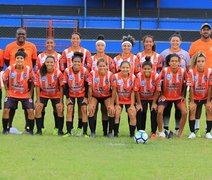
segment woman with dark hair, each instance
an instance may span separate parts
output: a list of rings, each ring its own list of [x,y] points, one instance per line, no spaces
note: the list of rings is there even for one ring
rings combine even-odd
[[[113,132],[114,124],[114,109],[115,108],[111,109],[111,82],[112,73],[108,70],[107,66],[107,62],[102,58],[100,58],[97,63],[98,70],[95,70],[91,71],[88,86],[89,84],[88,99],[89,104],[88,109],[88,114],[89,124],[91,132],[91,137],[95,137],[95,118],[94,116],[96,111],[98,111],[97,107],[98,103],[104,104],[106,108],[106,116],[108,113],[109,119],[109,132],[108,136],[113,138],[112,130]],[[104,125],[103,128],[104,136],[106,136],[108,132],[107,131],[107,127],[106,129]]]
[[[134,105],[135,103],[135,94],[134,90],[135,86],[135,76],[132,72],[131,69],[130,62],[126,61],[122,61],[120,65],[120,72],[113,75],[112,80],[112,89],[111,108],[115,103],[115,118],[114,133],[114,137],[118,137],[119,127],[119,123],[122,110],[124,105],[127,113],[129,117],[129,119],[130,137],[133,137],[135,132],[136,124],[136,110]]]
[[[75,52],[80,52],[83,54],[82,61],[81,63],[83,67],[87,68],[87,66],[90,61],[91,55],[90,51],[85,48],[84,48],[80,45],[82,37],[80,33],[78,32],[73,32],[71,35],[71,46],[63,51],[60,60],[60,68],[61,72],[64,72],[66,68],[72,67],[73,66],[72,57],[73,56]],[[82,133],[81,128],[82,130],[82,115],[80,109],[78,109],[78,115],[79,113],[78,120],[78,127],[75,132],[77,135],[81,135]]]
[[[156,45],[153,36],[149,35],[147,35],[143,37],[143,43],[144,51],[138,53],[137,55],[138,59],[138,63],[136,65],[135,73],[136,73],[140,72],[142,65],[143,62],[145,62],[145,57],[148,56],[150,57],[150,61],[152,64],[152,70],[156,72],[160,72],[162,68],[162,57],[157,53],[156,52]]]
[[[122,53],[115,57],[114,60],[115,64],[115,68],[116,72],[119,72],[120,70],[120,66],[123,61],[128,61],[130,65],[130,69],[133,74],[134,74],[135,70],[135,65],[138,60],[136,56],[137,55],[135,55],[131,53],[132,47],[133,47],[135,43],[135,39],[130,35],[126,36],[123,36],[122,41],[122,45],[121,43],[122,49]]]
[[[137,124],[137,130],[145,130],[146,126],[146,119],[147,115],[148,105],[149,104],[151,116],[151,139],[155,139],[156,138],[157,124],[157,113],[156,111],[157,107],[156,88],[158,83],[157,78],[158,80],[158,74],[154,71],[152,69],[151,57],[147,56],[144,58],[147,60],[142,63],[142,70],[135,76],[137,76],[135,86],[135,90],[137,106],[136,105],[137,111],[137,116],[136,114]]]
[[[158,100],[157,117],[158,129],[159,133],[159,137],[165,138],[166,136],[164,131],[163,130],[163,113],[165,108],[169,105],[173,103],[175,104],[180,111],[181,112],[181,116],[179,129],[178,136],[181,137],[187,117],[187,109],[185,99],[185,94],[186,88],[185,84],[186,76],[186,72],[187,71],[180,67],[179,68],[180,58],[177,54],[170,54],[172,55],[168,56],[170,58],[166,58],[167,63],[170,66],[163,68],[159,76],[158,82],[162,83],[161,85],[157,87],[158,95],[160,92],[160,96]]]
[[[3,116],[2,120],[3,128],[3,134],[5,134],[9,133],[8,125],[9,121],[9,114],[11,109],[17,109],[18,102],[20,101],[22,104],[23,109],[26,109],[27,113],[27,118],[29,125],[29,134],[33,135],[34,123],[34,106],[32,98],[32,94],[34,86],[35,78],[34,72],[33,71],[30,67],[26,65],[25,67],[24,62],[24,61],[26,57],[26,54],[23,49],[19,49],[17,53],[16,51],[15,58],[15,64],[11,65],[7,68],[3,74],[3,82],[5,87],[6,95],[4,105]]]
[[[66,69],[64,73],[65,93],[66,97],[67,113],[66,121],[67,133],[63,136],[65,137],[69,137],[72,133],[74,136],[73,127],[73,117],[74,111],[75,99],[77,99],[78,107],[78,108],[81,112],[82,116],[83,135],[87,136],[87,101],[88,93],[87,95],[88,89],[88,83],[89,73],[86,69],[86,68],[82,66],[83,58],[83,54],[80,52],[75,52],[72,57],[72,66],[70,66]]]
[[[47,56],[45,61],[41,67],[37,74],[37,80],[35,84],[36,88],[36,104],[35,113],[37,129],[37,133],[38,135],[42,135],[43,122],[42,121],[42,113],[43,109],[47,106],[48,100],[51,100],[52,104],[52,107],[56,110],[57,114],[57,121],[58,135],[63,135],[63,130],[62,132],[64,120],[63,109],[63,84],[64,86],[63,79],[63,75],[59,70],[58,68],[55,68],[55,57],[53,56]]]
[[[190,58],[189,53],[180,47],[180,46],[182,42],[182,38],[179,32],[175,32],[174,34],[170,36],[169,41],[170,39],[170,47],[161,52],[160,54],[162,57],[162,59],[164,66],[168,66],[165,62],[167,56],[171,54],[175,54],[179,55],[180,59],[179,67],[180,67],[186,70],[187,71],[189,70],[190,62]],[[167,135],[167,137],[172,137],[172,131],[169,131],[169,122],[170,118],[171,106],[167,106],[164,112],[164,121],[163,119],[164,124],[164,128]],[[176,109],[175,116],[175,121],[176,125],[175,126],[175,130],[174,132],[177,136],[179,127],[179,122],[181,117],[180,110],[176,107],[174,108]]]

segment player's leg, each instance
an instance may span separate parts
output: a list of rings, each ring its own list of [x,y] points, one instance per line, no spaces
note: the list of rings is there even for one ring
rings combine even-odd
[[[81,110],[82,118],[83,135],[85,135],[86,138],[87,136],[87,131],[88,123],[87,108],[87,99],[83,97],[82,98],[78,98],[78,108],[82,109]]]
[[[36,121],[37,133],[35,134],[42,135],[43,122],[43,118],[44,118],[42,115],[43,110],[46,105],[48,101],[48,100],[49,99],[45,98],[40,97],[40,102],[38,102],[40,103],[36,102],[35,107],[35,117]]]
[[[211,132],[212,124],[212,109],[206,106],[206,133],[205,137],[208,139],[212,139],[212,136],[210,132]]]
[[[181,116],[181,112],[177,107],[175,104],[175,131],[174,132],[177,136],[178,134],[179,128]]]
[[[165,138],[165,134],[163,130],[163,116],[164,110],[169,103],[170,102],[164,101],[159,101],[158,104],[157,120],[158,128],[158,136],[164,138]]]
[[[163,117],[163,127],[165,131],[169,132],[169,124],[171,112],[172,107],[172,103],[168,103],[165,109],[164,108]]]
[[[120,118],[123,107],[122,105],[115,105],[115,117],[114,132],[114,137],[118,137],[119,129]]]
[[[72,110],[74,110],[75,98],[70,98],[70,101],[67,101],[67,105],[66,120],[66,128],[67,130],[64,136],[65,137],[67,137],[71,135],[71,132],[73,128],[73,119],[72,119],[74,111]]]
[[[107,110],[106,106],[104,102],[101,103],[101,108],[102,120],[103,134],[105,136],[109,135],[108,134],[108,127],[109,119]]]
[[[55,98],[57,99],[53,99],[51,100],[52,102],[53,109],[55,106],[57,114],[55,117],[57,118],[56,120],[57,124],[58,134],[60,136],[64,134],[63,132],[64,120],[64,108],[62,104],[60,102],[60,98]]]
[[[151,110],[152,104],[153,101],[151,101],[153,100],[149,101],[151,114],[151,138],[154,139],[156,138],[157,124],[157,112],[155,110]]]
[[[197,137],[201,137],[200,130],[200,119],[202,111],[202,104],[197,105],[199,106],[197,109],[195,117],[195,133]]]
[[[180,103],[176,102],[177,104],[177,107],[180,109],[181,113],[181,117],[179,129],[178,137],[181,137],[182,135],[183,130],[187,119],[187,109],[185,101],[181,102],[178,102]]]
[[[95,135],[95,117],[97,106],[98,101],[97,100],[96,98],[92,97],[92,99],[88,106],[88,117],[89,125],[91,133],[91,137],[94,137]]]
[[[127,112],[130,118],[130,126],[129,124],[130,128],[130,137],[134,137],[136,125],[136,108],[133,106],[129,105],[125,105],[125,107],[127,110]]]
[[[187,137],[190,139],[194,138],[196,137],[195,132],[195,116],[197,109],[198,106],[197,105],[195,102],[190,102],[189,105],[189,124],[190,132],[191,132],[189,136]]]

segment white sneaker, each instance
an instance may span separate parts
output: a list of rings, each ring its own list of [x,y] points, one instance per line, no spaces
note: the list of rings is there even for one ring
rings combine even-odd
[[[179,130],[175,130],[174,133],[177,137],[179,133]]]
[[[196,138],[196,136],[194,132],[193,132],[187,137],[190,139]]]
[[[159,132],[158,135],[159,138],[165,138],[166,136],[164,132]]]
[[[21,132],[17,129],[15,127],[11,127],[9,131],[9,133],[14,134],[16,134],[19,135],[23,133]]]
[[[205,137],[208,139],[212,139],[212,135],[210,133],[206,133]]]

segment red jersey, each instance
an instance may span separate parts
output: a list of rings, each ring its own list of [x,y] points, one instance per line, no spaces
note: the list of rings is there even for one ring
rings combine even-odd
[[[135,91],[139,91],[141,101],[142,100],[153,100],[154,94],[155,93],[158,82],[158,76],[159,76],[156,72],[152,72],[151,76],[148,80],[145,76],[143,72],[139,72],[137,75],[137,77],[135,81]]]
[[[89,70],[98,70],[97,64],[98,60],[99,59],[97,55],[95,53],[95,55],[91,57],[90,62],[89,61],[87,66]],[[106,60],[108,66],[108,70],[113,71],[111,70],[115,69],[115,64],[113,59],[109,56],[105,54],[104,54],[102,58]]]
[[[98,71],[91,71],[89,78],[89,80],[88,85],[92,86],[92,96],[99,98],[102,98],[111,96],[111,81],[112,73],[109,71],[107,71],[105,75],[102,77],[100,77]]]
[[[64,85],[63,78],[63,74],[57,69],[53,69],[55,70],[51,73],[47,73],[45,76],[41,76],[40,72],[38,72],[36,77],[37,79],[36,83],[34,84],[39,87],[40,87],[40,97],[49,98],[60,98],[60,87]]]
[[[137,60],[138,61],[136,56],[135,55],[131,53],[129,56],[130,57],[125,58],[121,56],[123,55],[119,55],[114,58],[115,68],[116,68],[116,72],[119,72],[120,70],[120,66],[123,60],[124,61],[128,61],[130,63],[131,69],[131,71],[134,75],[135,69],[135,65]]]
[[[162,69],[163,64],[162,57],[162,56],[155,52],[153,52],[151,56],[151,59],[150,60],[152,64],[152,69],[154,72],[158,72],[158,69]],[[137,73],[141,71],[142,66],[143,62],[145,62],[146,53],[144,52],[145,51],[141,52],[137,54],[138,60],[135,66],[135,73]],[[137,64],[138,63],[140,64]]]
[[[8,82],[8,87],[9,97],[20,98],[28,98],[29,96],[29,90],[28,85],[29,87],[29,82],[35,82],[35,77],[34,73],[30,67],[25,65],[22,71],[18,71],[15,69],[15,65],[12,65],[8,67],[3,74],[3,82],[9,81]]]
[[[158,82],[162,83],[162,85],[160,83],[158,87],[157,86],[157,91],[161,92],[162,91],[162,94],[165,96],[166,100],[178,100],[182,98],[182,92],[183,84],[186,78],[186,72],[183,68],[179,67],[177,73],[173,73],[170,68],[171,67],[165,67],[161,72],[159,76]],[[162,86],[162,90],[161,87],[161,85]]]
[[[25,52],[27,55],[24,62],[24,65],[27,65],[31,67],[29,68],[34,68],[32,67],[33,65],[32,60],[37,60],[37,51],[36,47],[33,43],[26,41],[25,42],[23,46],[19,46],[16,41],[14,42],[13,42],[7,45],[4,53],[4,59],[9,61],[9,65],[11,65],[15,63],[15,55],[17,51],[21,48],[23,48]]]
[[[204,69],[206,70],[202,73],[198,72],[196,67],[195,69],[190,69],[188,73],[187,82],[187,86],[192,86],[190,87],[194,89],[194,100],[203,100],[207,99],[209,83],[210,78],[212,71],[212,69],[210,68]]]
[[[84,97],[85,95],[85,81],[88,82],[89,77],[89,73],[86,69],[85,67],[81,67],[79,72],[75,74],[73,71],[72,67],[70,66],[68,69],[67,67],[64,73],[64,83],[68,83],[69,89],[69,96],[72,97]]]
[[[47,56],[46,52],[41,52],[43,53],[39,54],[36,62],[36,71],[40,70],[41,67],[45,61]],[[54,52],[52,55],[55,59],[55,68],[59,68],[59,60],[61,56],[61,54],[60,54],[55,51]]]
[[[122,104],[131,104],[131,94],[134,89],[135,84],[135,80],[136,78],[134,74],[130,74],[128,78],[127,79],[123,79],[120,71],[119,73],[117,73],[112,76],[112,80],[111,85],[117,89],[118,99],[119,97],[119,103]]]
[[[72,66],[72,56],[73,56],[75,51],[74,51],[72,47],[70,47],[66,49],[62,52],[62,55],[60,59],[60,70],[63,72],[67,66],[67,69],[69,66]],[[90,59],[91,57],[91,53],[86,49],[82,47],[81,46],[78,52],[84,53],[83,54],[83,61],[82,63],[84,67],[87,67],[87,63],[91,61]]]
[[[0,67],[3,67],[4,66],[4,62],[3,51],[4,50],[0,49]]]

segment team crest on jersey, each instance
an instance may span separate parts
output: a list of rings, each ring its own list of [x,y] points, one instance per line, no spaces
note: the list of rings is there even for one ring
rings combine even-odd
[[[167,74],[166,77],[167,80],[171,80],[172,79],[172,75],[171,74]]]
[[[73,75],[69,75],[69,80],[74,80],[74,76]]]
[[[55,80],[57,80],[57,75],[54,75],[53,78]]]
[[[178,75],[178,79],[181,80],[182,80],[182,75]]]
[[[140,81],[140,85],[142,86],[146,86],[146,82],[144,81]]]
[[[124,85],[123,84],[123,79],[122,81],[121,79],[117,81],[117,84],[120,86]]]
[[[131,86],[132,84],[132,80],[128,80],[128,86]]]
[[[94,78],[94,83],[99,83],[99,78]]]
[[[108,84],[109,82],[109,80],[107,78],[105,81],[105,84]]]
[[[203,80],[204,78],[204,81],[206,81],[208,80],[207,76],[204,76]]]
[[[15,78],[16,76],[16,74],[15,73],[11,73],[11,78]]]
[[[81,74],[80,77],[80,79],[83,79],[84,78],[84,74]]]
[[[46,81],[46,77],[44,76],[42,76],[41,79],[42,81]]]
[[[26,79],[27,78],[27,74],[25,73],[23,73],[23,78]]]
[[[195,75],[194,77],[194,81],[197,81],[198,79],[199,78]]]

